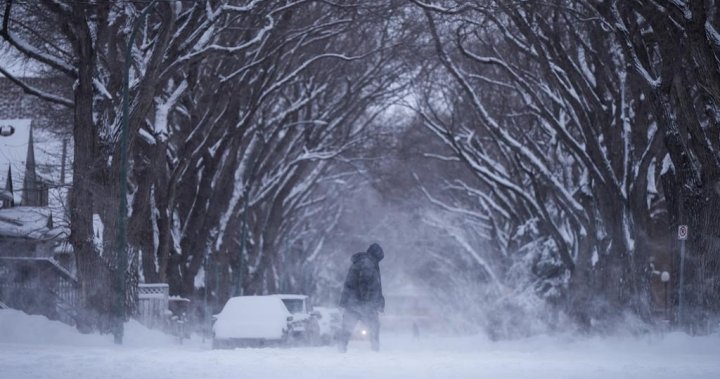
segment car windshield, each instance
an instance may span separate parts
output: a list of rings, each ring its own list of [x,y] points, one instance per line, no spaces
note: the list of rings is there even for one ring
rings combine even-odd
[[[297,313],[303,313],[304,309],[303,308],[303,300],[299,299],[282,299],[283,302],[287,308],[289,312],[294,314]]]

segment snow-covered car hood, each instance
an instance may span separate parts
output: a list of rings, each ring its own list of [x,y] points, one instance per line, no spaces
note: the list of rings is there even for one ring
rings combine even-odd
[[[287,310],[280,299],[272,296],[242,296],[232,298],[227,302],[221,313],[217,315],[213,330],[216,338],[224,339],[237,338],[278,340],[282,338],[284,333],[287,329],[287,320],[291,315]]]

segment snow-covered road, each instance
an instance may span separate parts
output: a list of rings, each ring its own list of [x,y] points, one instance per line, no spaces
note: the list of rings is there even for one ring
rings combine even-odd
[[[340,354],[330,347],[285,349],[246,349],[214,351],[200,341],[191,341],[181,346],[162,336],[144,334],[130,328],[126,347],[113,346],[109,336],[72,336],[70,331],[48,333],[37,326],[38,335],[29,336],[0,323],[0,379],[47,378],[79,379],[92,378],[174,379],[247,378],[267,379],[284,378],[300,379],[309,378],[359,378],[366,379],[399,378],[497,379],[504,378],[604,378],[686,378],[720,379],[720,336],[693,338],[681,334],[636,338],[624,337],[580,339],[573,338],[539,337],[523,340],[492,343],[481,337],[414,339],[400,336],[383,337],[383,350],[379,353],[371,352],[367,344],[353,341],[347,354]]]
[[[52,345],[0,344],[0,377],[7,379],[34,378],[146,378],[151,379],[174,378],[256,378],[260,379],[283,378],[459,378],[654,378],[720,378],[720,353],[718,341],[698,341],[696,347],[683,336],[672,336],[656,341],[607,340],[561,341],[542,338],[504,343],[489,343],[481,339],[442,339],[414,341],[400,338],[386,340],[382,353],[372,353],[367,346],[352,345],[348,353],[340,354],[329,348],[275,349],[251,349],[220,351],[209,350],[204,345],[145,348],[137,347],[91,346],[87,347]]]

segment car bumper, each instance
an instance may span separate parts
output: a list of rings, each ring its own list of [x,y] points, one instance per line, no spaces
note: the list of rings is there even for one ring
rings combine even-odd
[[[284,345],[286,342],[285,338],[276,340],[270,339],[244,338],[233,338],[223,339],[213,338],[212,343],[212,349],[224,349],[247,348],[276,347]]]

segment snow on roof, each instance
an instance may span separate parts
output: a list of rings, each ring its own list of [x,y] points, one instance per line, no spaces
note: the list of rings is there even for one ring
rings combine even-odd
[[[27,154],[31,124],[31,120],[11,119],[13,120],[0,120],[0,126],[11,126],[16,130],[11,136],[0,137],[0,188],[5,189],[8,173],[8,169],[11,168],[12,172],[14,192],[14,199],[16,204],[20,204],[25,168],[25,162]]]
[[[55,224],[51,230],[47,226],[51,210],[45,207],[27,207],[21,206],[4,209],[0,209],[0,235],[14,237],[36,239],[50,239],[63,236],[67,236],[68,232],[64,226]]]
[[[0,137],[0,188],[4,189],[9,165],[12,169],[13,183],[17,201],[20,202],[17,193],[22,192],[23,181],[32,121],[28,119],[6,119],[0,121],[0,126],[12,126],[16,130],[11,136]],[[51,132],[36,128],[32,128],[34,149],[36,164],[36,172],[39,177],[48,182],[61,183],[62,150],[63,146],[62,139]],[[71,178],[70,171],[71,167],[70,160],[66,158],[65,182],[69,182]]]
[[[67,184],[71,183],[72,174],[71,169],[71,161],[66,156],[65,169],[65,181],[61,180],[63,143],[61,138],[50,132],[36,128],[32,128],[36,173],[38,178],[49,185],[48,202],[53,214],[53,221],[57,224],[67,225],[64,202],[65,204],[68,189],[58,185],[63,182]],[[12,170],[13,186],[13,197],[16,205],[22,205],[22,193],[28,146],[29,146],[32,123],[30,119],[7,119],[0,121],[0,126],[8,125],[15,128],[15,132],[10,136],[0,138],[0,191],[5,192],[8,173],[8,168]],[[67,149],[72,150],[68,145]]]
[[[278,294],[274,295],[268,295],[278,297],[282,299],[286,299],[303,300],[308,298],[308,296],[307,295],[293,294]]]

